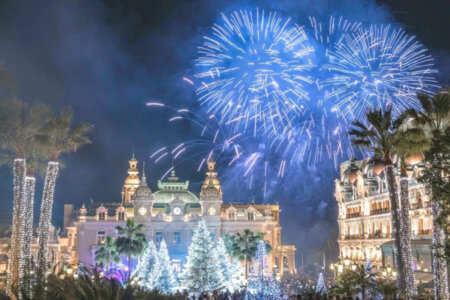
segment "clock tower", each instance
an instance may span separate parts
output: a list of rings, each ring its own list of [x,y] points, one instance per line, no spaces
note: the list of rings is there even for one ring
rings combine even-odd
[[[144,169],[143,174],[139,185],[131,199],[132,199],[134,208],[134,218],[137,224],[142,224],[151,220],[152,207],[153,203],[153,195],[151,189],[148,187]]]
[[[200,194],[200,201],[202,204],[202,209],[205,220],[210,221],[220,221],[220,208],[222,204],[222,191],[220,183],[217,177],[217,173],[215,169],[215,164],[214,160],[210,159],[207,164],[207,168],[206,177],[202,186]]]

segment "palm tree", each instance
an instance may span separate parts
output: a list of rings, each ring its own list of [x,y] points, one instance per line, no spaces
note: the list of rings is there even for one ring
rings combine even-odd
[[[394,170],[393,158],[397,153],[396,147],[401,139],[401,130],[399,129],[403,123],[405,116],[401,116],[397,120],[393,120],[392,115],[392,109],[388,108],[384,113],[382,110],[371,110],[366,113],[367,120],[370,125],[369,128],[360,121],[356,121],[352,123],[354,127],[349,131],[349,135],[353,136],[352,144],[358,146],[368,149],[379,159],[384,162],[384,172],[388,188],[391,210],[391,220],[394,237],[396,270],[398,270],[398,280],[399,290],[408,297],[416,296],[417,292],[414,283],[414,279],[411,262],[411,252],[409,236],[402,238],[403,232],[406,225],[402,223],[397,186]],[[408,204],[403,206],[409,210],[409,201]]]
[[[247,229],[245,229],[242,234],[238,233],[235,235],[227,235],[225,239],[229,249],[231,256],[241,261],[244,261],[245,271],[245,275],[247,279],[248,276],[248,271],[249,263],[251,263],[256,253],[258,244],[260,240],[263,240],[265,234],[259,233],[255,233]],[[268,254],[271,250],[270,244],[266,243],[266,248]]]
[[[450,89],[444,89],[431,98],[427,95],[419,94],[418,97],[422,107],[422,111],[408,110],[408,115],[412,117],[413,122],[417,129],[421,130],[427,139],[430,147],[425,153],[424,159],[426,164],[421,177],[421,181],[425,183],[432,202],[433,234],[433,251],[432,251],[434,266],[433,270],[434,274],[435,294],[437,299],[448,299],[448,278],[447,263],[445,253],[445,249],[447,221],[448,213],[443,213],[444,208],[448,208],[449,173],[450,149]]]
[[[25,153],[27,146],[30,142],[37,134],[41,124],[38,112],[40,108],[36,106],[31,107],[19,99],[14,99],[0,102],[0,147],[4,150],[2,158],[10,156],[13,165],[14,187],[13,214],[11,244],[11,251],[9,257],[9,262],[8,283],[7,288],[10,294],[12,284],[18,282],[20,271],[20,264],[22,252],[23,240],[23,234],[25,225],[23,221],[27,203],[25,179],[27,170]]]
[[[128,219],[126,222],[125,227],[117,226],[116,228],[117,232],[120,236],[117,238],[116,243],[119,254],[123,254],[127,255],[128,266],[129,274],[131,274],[131,258],[139,256],[145,248],[146,243],[146,239],[144,233],[142,233],[143,226],[144,225],[140,224],[136,226],[134,220]]]
[[[397,289],[396,284],[394,280],[387,279],[383,279],[379,278],[377,282],[377,290],[383,297],[383,299],[388,300],[394,299],[395,293],[396,295]]]
[[[111,262],[117,263],[120,262],[120,257],[117,248],[115,240],[110,236],[107,236],[104,244],[99,245],[99,246],[95,253],[95,261],[100,264],[107,267],[107,272],[109,272],[111,268]]]
[[[354,286],[357,292],[361,294],[362,300],[371,299],[373,295],[376,290],[376,285],[375,274],[369,266],[358,265],[354,271],[349,271],[349,276],[350,280],[354,283]]]
[[[357,289],[354,283],[354,281],[351,274],[351,271],[345,271],[344,273],[340,275],[335,284],[330,289],[330,295],[339,296],[339,297],[343,297],[343,299],[353,299],[354,295],[357,294]]]
[[[47,268],[48,252],[48,247],[53,203],[56,180],[59,170],[59,158],[61,154],[69,152],[74,152],[81,146],[91,142],[86,135],[94,127],[89,124],[83,123],[72,129],[72,112],[66,109],[58,115],[50,115],[46,124],[39,138],[40,145],[47,154],[49,160],[47,164],[40,214],[38,240],[38,249],[36,275],[37,285],[42,285],[42,280],[45,280]]]

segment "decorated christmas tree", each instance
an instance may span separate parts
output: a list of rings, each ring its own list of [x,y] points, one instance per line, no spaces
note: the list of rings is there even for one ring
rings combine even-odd
[[[136,276],[135,280],[137,280],[142,287],[149,290],[153,290],[155,287],[155,281],[156,267],[159,263],[158,262],[158,254],[154,245],[153,241],[149,241],[143,254],[137,265],[134,275]]]
[[[157,254],[157,263],[155,273],[155,283],[154,288],[160,292],[165,294],[169,294],[173,292],[173,289],[175,285],[175,281],[172,266],[167,247],[165,240],[162,240]]]
[[[181,276],[181,285],[190,295],[198,295],[202,293],[207,293],[211,294],[214,291],[224,288],[225,283],[220,270],[220,265],[210,233],[207,229],[204,221],[200,221],[198,226],[193,235],[191,245],[189,246],[187,260],[184,271]]]
[[[327,293],[327,289],[325,281],[322,273],[320,273],[318,279],[316,287],[316,292],[321,294],[325,294]]]
[[[281,299],[279,284],[274,280],[270,264],[267,256],[266,249],[266,244],[262,239],[258,244],[252,271],[249,275],[248,286],[246,295],[245,299],[251,300],[258,299],[273,300],[277,300]]]
[[[221,273],[225,282],[224,289],[228,290],[229,292],[233,292],[239,290],[241,286],[240,278],[243,273],[243,268],[239,262],[231,259],[227,252],[224,241],[220,239],[216,246],[216,249],[215,249],[218,260]]]

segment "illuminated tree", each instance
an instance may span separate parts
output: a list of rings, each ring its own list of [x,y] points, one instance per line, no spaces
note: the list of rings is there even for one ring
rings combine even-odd
[[[231,292],[236,291],[240,289],[240,277],[243,272],[240,262],[236,261],[229,256],[226,249],[224,241],[220,239],[215,248],[216,253],[220,268],[221,273],[225,282],[225,289]]]
[[[409,110],[408,114],[412,117],[417,129],[421,130],[427,139],[430,147],[425,153],[424,158],[426,166],[423,171],[420,181],[424,182],[432,203],[433,233],[433,248],[432,252],[433,260],[434,285],[436,299],[448,299],[448,271],[447,260],[449,252],[445,253],[446,235],[446,231],[449,227],[450,205],[448,199],[450,199],[450,104],[450,89],[444,89],[431,98],[423,94],[418,96],[422,110],[420,111]]]
[[[395,166],[393,161],[393,157],[397,152],[396,146],[401,135],[399,128],[405,118],[403,115],[394,121],[392,117],[392,109],[388,108],[384,113],[382,110],[371,110],[366,113],[366,118],[371,127],[368,127],[359,121],[352,122],[353,128],[349,131],[349,135],[353,137],[352,144],[361,147],[366,148],[372,152],[376,158],[382,160],[384,164],[384,172],[388,189],[391,209],[391,220],[394,238],[394,249],[396,268],[398,271],[398,278],[397,282],[400,291],[408,297],[416,296],[417,292],[414,282],[414,274],[412,270],[411,251],[409,240],[410,236],[405,236],[404,227],[410,224],[403,224],[402,213],[401,215],[395,172]]]
[[[148,290],[153,290],[155,286],[156,278],[155,279],[156,271],[156,266],[158,263],[158,254],[155,245],[153,241],[149,241],[144,252],[139,261],[136,267],[135,274],[141,286]]]
[[[23,277],[24,268],[28,269],[27,258],[23,261],[24,250],[24,238],[29,233],[29,229],[26,230],[25,213],[29,204],[26,200],[30,200],[31,195],[27,196],[27,190],[34,191],[34,186],[31,181],[26,186],[26,171],[27,173],[26,153],[39,131],[42,125],[42,105],[31,106],[18,99],[0,101],[0,146],[3,150],[1,160],[2,164],[6,162],[12,164],[14,182],[13,203],[13,216],[11,242],[11,253],[9,257],[9,263],[7,291],[11,294],[11,284],[17,284]],[[25,257],[30,257],[27,253]]]
[[[224,284],[224,280],[220,271],[220,265],[218,260],[216,251],[214,251],[214,244],[211,238],[210,233],[207,229],[204,221],[201,221],[195,231],[190,245],[188,251],[187,262],[184,270],[181,276],[181,284],[190,294],[197,295],[204,293],[210,293],[223,288]]]
[[[155,272],[154,274],[155,278],[155,283],[154,288],[160,292],[166,294],[171,294],[175,285],[175,280],[173,275],[173,271],[167,247],[165,240],[162,240],[157,254],[157,260]]]
[[[254,259],[253,266],[253,270],[249,277],[248,286],[248,290],[246,294],[246,299],[253,300],[259,299],[276,300],[281,299],[280,293],[280,289],[278,283],[274,280],[271,267],[267,255],[266,244],[262,239],[258,243],[256,253]]]
[[[56,180],[59,170],[59,158],[61,154],[69,152],[74,152],[81,146],[90,142],[89,138],[85,135],[94,127],[92,125],[83,123],[72,129],[72,112],[69,110],[65,110],[58,115],[51,114],[48,118],[47,123],[42,130],[40,141],[42,147],[46,150],[49,160],[47,166],[42,198],[39,223],[37,265],[36,272],[37,286],[42,286],[42,281],[45,280],[48,264],[48,247],[52,212]]]

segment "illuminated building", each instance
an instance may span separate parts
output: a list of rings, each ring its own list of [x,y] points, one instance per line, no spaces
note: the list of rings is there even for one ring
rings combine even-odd
[[[164,238],[168,246],[170,255],[175,268],[180,268],[184,262],[193,232],[199,221],[203,219],[215,240],[227,233],[231,234],[242,232],[246,229],[256,232],[264,232],[264,237],[271,245],[273,250],[269,255],[271,265],[275,266],[280,275],[284,273],[295,273],[295,245],[281,245],[281,227],[279,223],[280,210],[278,205],[266,205],[223,203],[223,195],[213,159],[208,162],[206,176],[198,196],[189,190],[189,181],[180,181],[173,170],[166,180],[157,182],[157,189],[154,193],[148,185],[145,174],[139,179],[138,163],[134,156],[129,162],[128,176],[125,180],[122,192],[122,202],[104,203],[99,205],[83,206],[75,211],[73,205],[65,205],[64,218],[64,237],[60,237],[60,243],[63,247],[62,251],[68,263],[81,263],[85,265],[93,265],[98,245],[104,242],[107,236],[117,237],[115,226],[123,226],[126,219],[134,219],[137,224],[143,224],[146,237],[158,243]]]
[[[394,266],[393,259],[393,242],[389,196],[384,176],[383,164],[372,159],[366,159],[360,161],[352,160],[341,163],[340,168],[340,178],[335,180],[335,197],[338,203],[339,247],[340,257],[358,264],[365,264],[369,259],[376,269],[384,266]],[[411,157],[408,161],[409,192],[412,258],[416,281],[427,281],[431,279],[431,260],[432,224],[430,200],[425,191],[425,186],[417,181],[423,166],[420,158]],[[397,181],[399,181],[399,170],[397,170]]]

